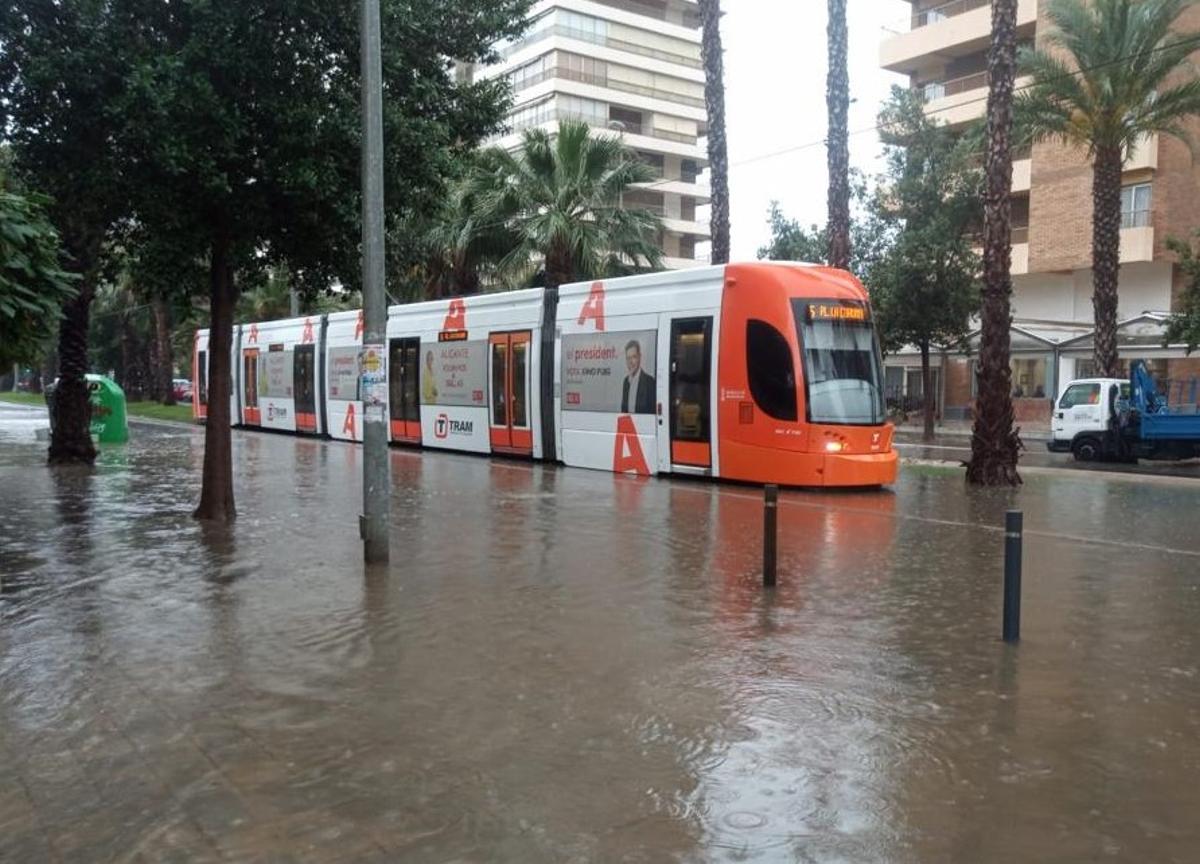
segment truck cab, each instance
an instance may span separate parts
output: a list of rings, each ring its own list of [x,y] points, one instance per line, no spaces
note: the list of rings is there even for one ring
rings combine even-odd
[[[1047,448],[1055,452],[1071,452],[1078,461],[1091,461],[1103,458],[1110,449],[1107,439],[1122,406],[1129,402],[1130,384],[1128,380],[1109,378],[1087,378],[1070,382],[1059,397],[1052,411],[1052,436]]]

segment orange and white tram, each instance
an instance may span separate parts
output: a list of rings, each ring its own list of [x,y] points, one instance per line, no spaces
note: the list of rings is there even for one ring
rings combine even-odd
[[[757,262],[653,274],[404,305],[389,308],[385,354],[389,440],[398,445],[521,456],[574,466],[640,474],[688,474],[798,486],[877,486],[894,482],[898,465],[886,416],[881,358],[866,291],[849,273],[811,265]],[[362,437],[362,315],[357,311],[241,325],[233,329],[234,424],[360,441]],[[207,417],[207,330],[195,338],[193,405],[197,420]]]

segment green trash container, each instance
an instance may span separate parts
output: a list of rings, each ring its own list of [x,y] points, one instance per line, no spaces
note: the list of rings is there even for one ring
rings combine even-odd
[[[119,444],[126,443],[129,437],[125,394],[120,386],[110,378],[89,373],[86,377],[91,405],[91,433],[101,444]]]

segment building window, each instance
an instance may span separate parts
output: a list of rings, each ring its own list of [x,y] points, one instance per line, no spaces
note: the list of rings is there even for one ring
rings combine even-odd
[[[1044,357],[1036,358],[1017,358],[1010,361],[1012,392],[1012,398],[1046,398],[1046,380],[1048,365]]]
[[[786,338],[773,326],[763,321],[751,319],[747,323],[746,339],[749,386],[753,400],[764,413],[777,420],[793,422],[797,420],[796,382],[791,348]]]
[[[699,172],[698,165],[696,161],[689,159],[685,159],[681,161],[681,180],[686,183],[695,183]]]
[[[681,235],[679,243],[680,257],[694,260],[696,256],[695,246],[697,238],[693,235]]]
[[[1124,186],[1121,191],[1122,228],[1145,227],[1151,225],[1152,184],[1148,183]]]

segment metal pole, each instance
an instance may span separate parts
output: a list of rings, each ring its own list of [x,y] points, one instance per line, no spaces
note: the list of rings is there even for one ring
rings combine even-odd
[[[777,509],[778,485],[765,485],[764,494],[763,574],[763,587],[774,587],[776,583],[777,537]]]
[[[1003,641],[1011,643],[1019,642],[1020,634],[1022,564],[1023,515],[1021,511],[1007,511],[1005,530],[1005,560],[1003,622]]]
[[[363,339],[363,480],[364,514],[361,524],[365,561],[372,564],[387,561],[389,557],[388,517],[390,490],[384,403],[378,396],[379,378],[385,374],[386,296],[384,281],[384,228],[381,33],[379,0],[361,0],[361,58],[363,131],[362,150],[362,231],[364,332]],[[369,370],[367,363],[374,355],[373,363],[384,365]]]

